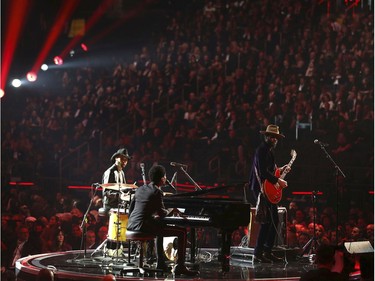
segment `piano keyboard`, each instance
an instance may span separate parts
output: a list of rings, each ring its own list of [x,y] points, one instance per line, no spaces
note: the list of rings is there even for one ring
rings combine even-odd
[[[183,222],[189,223],[200,222],[205,222],[209,223],[211,220],[211,218],[210,217],[202,216],[188,216],[190,215],[183,217],[179,216],[175,216],[167,217],[163,218],[163,222],[164,221],[167,223],[175,223],[177,224]]]

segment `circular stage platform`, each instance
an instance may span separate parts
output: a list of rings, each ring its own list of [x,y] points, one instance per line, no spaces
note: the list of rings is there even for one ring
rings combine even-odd
[[[228,272],[221,272],[221,265],[215,258],[216,252],[209,249],[201,249],[197,256],[197,261],[193,267],[198,267],[200,272],[199,276],[193,277],[175,276],[171,273],[160,276],[153,276],[147,277],[125,272],[129,267],[127,258],[95,256],[91,257],[93,250],[61,252],[36,255],[23,258],[18,260],[16,264],[16,273],[18,281],[31,281],[36,280],[39,271],[43,268],[51,269],[55,274],[55,281],[79,281],[83,280],[98,281],[102,280],[105,275],[112,274],[119,280],[190,280],[194,279],[205,280],[283,280],[298,281],[301,275],[315,266],[307,261],[296,260],[290,257],[293,253],[285,254],[286,263],[268,264],[252,264],[249,252],[244,248],[238,248],[236,249],[230,249],[232,253]],[[359,274],[353,274],[350,280],[359,280]],[[135,260],[133,264],[138,264]]]

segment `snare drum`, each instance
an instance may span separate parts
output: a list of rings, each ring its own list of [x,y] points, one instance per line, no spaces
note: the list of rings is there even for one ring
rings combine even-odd
[[[125,209],[111,209],[110,212],[109,224],[108,229],[108,239],[111,240],[121,242],[125,242],[126,240],[126,231],[128,220],[128,214],[126,214]]]

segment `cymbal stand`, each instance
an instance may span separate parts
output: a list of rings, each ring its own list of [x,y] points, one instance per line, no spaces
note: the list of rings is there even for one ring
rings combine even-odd
[[[131,262],[131,252],[132,244],[133,244],[137,243],[133,241],[127,241],[128,245],[127,261],[126,266],[134,266],[135,264]],[[130,204],[132,200],[132,194],[136,193],[135,192],[134,190],[130,190],[128,193],[129,197],[129,202],[124,204],[126,205],[124,207],[126,212],[129,214],[130,207]],[[145,164],[141,163],[142,175],[144,183],[144,184],[148,184],[146,182],[144,171],[144,165]],[[136,254],[134,257],[135,260],[136,256]]]
[[[307,252],[309,256],[316,253],[317,246],[319,246],[319,242],[317,241],[316,234],[316,206],[316,196],[318,192],[316,191],[312,191],[312,198],[313,218],[313,236],[303,247],[301,256],[304,256]]]
[[[121,232],[121,228],[120,213],[121,207],[123,207],[125,213],[126,209],[126,203],[124,202],[120,202],[121,198],[120,194],[117,194],[118,198],[117,211],[117,222],[115,221],[114,223],[116,228],[116,250],[115,248],[116,253],[115,257],[117,261],[119,258],[119,251],[122,244],[119,240]]]
[[[91,257],[93,257],[94,254],[103,248],[104,248],[108,240],[107,237],[95,250],[91,253]]]

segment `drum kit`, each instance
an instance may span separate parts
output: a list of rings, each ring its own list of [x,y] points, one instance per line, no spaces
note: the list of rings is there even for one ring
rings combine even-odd
[[[130,206],[130,202],[135,191],[138,187],[134,184],[114,183],[107,183],[105,184],[100,184],[101,188],[116,191],[120,191],[119,200],[117,208],[111,208],[109,211],[109,218],[107,238],[103,243],[96,248],[91,255],[92,256],[97,252],[103,248],[103,255],[108,256],[113,258],[115,257],[117,258],[122,256],[125,242],[126,242],[126,231],[128,220],[128,211]]]

